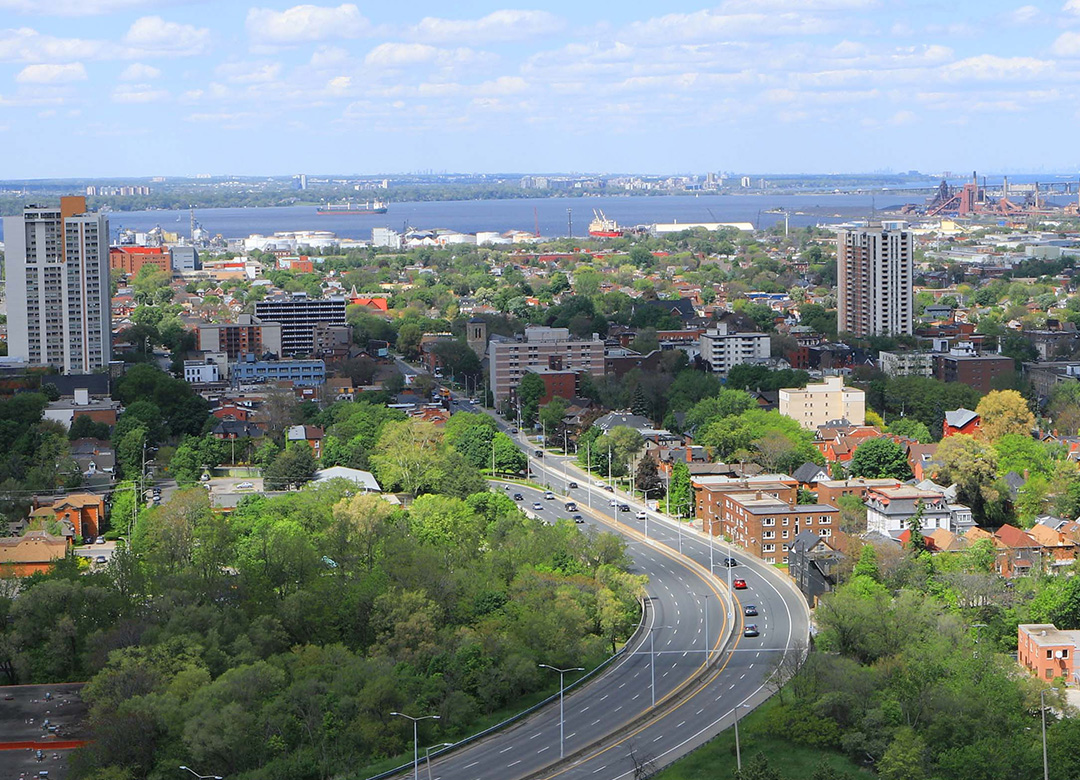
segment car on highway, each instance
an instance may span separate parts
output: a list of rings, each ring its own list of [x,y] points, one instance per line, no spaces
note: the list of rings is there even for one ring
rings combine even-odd
[[[745,616],[751,617],[759,615],[758,607],[755,605],[746,605],[743,611]]]
[[[629,505],[625,504],[621,504],[620,506],[619,504],[619,511],[622,512],[628,512],[631,510],[630,509]]]
[[[513,434],[517,434],[519,431],[520,430],[516,427],[514,427],[510,430]]]
[[[753,624],[745,626],[743,633],[743,637],[758,637],[760,634],[758,629],[756,625]]]
[[[513,500],[518,501],[523,501],[523,495],[520,493],[514,493],[513,496]]]
[[[578,514],[574,514],[572,519],[577,523],[583,523],[584,521],[582,515]]]
[[[247,481],[237,484],[236,487],[238,490],[247,490],[254,489],[255,485],[251,482],[245,482]]]
[[[639,510],[634,517],[639,520],[643,520],[647,519],[647,515],[645,511]]]
[[[734,589],[739,590],[747,589],[747,584],[745,580],[740,578],[733,581],[732,585]]]
[[[542,450],[536,449],[533,454],[535,458],[541,459],[545,456]]]
[[[534,502],[532,507],[534,511],[540,511],[544,508],[542,503],[538,502]]]
[[[553,500],[555,497],[553,492],[551,491],[546,491],[543,497],[547,500]]]
[[[610,499],[609,502],[609,506],[613,507],[617,506],[618,503],[616,499]]]
[[[578,483],[574,481],[570,481],[568,484],[568,489],[576,489],[579,487]]]
[[[614,492],[614,488],[610,485],[604,485],[603,489],[609,492]]]
[[[722,560],[722,565],[729,567],[734,567],[738,565],[738,562],[732,557],[727,557]]]

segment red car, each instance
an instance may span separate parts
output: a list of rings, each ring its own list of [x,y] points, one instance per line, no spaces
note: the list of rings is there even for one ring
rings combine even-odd
[[[744,579],[735,579],[733,582],[733,589],[740,590],[748,588],[746,582]]]

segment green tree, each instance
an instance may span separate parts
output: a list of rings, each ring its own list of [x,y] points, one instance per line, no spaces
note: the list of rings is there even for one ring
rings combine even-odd
[[[102,440],[109,440],[110,430],[108,423],[96,422],[88,415],[81,414],[75,416],[68,433],[68,438],[73,441],[79,439],[86,438],[90,438]]]
[[[849,468],[852,476],[871,478],[891,478],[903,481],[911,478],[912,474],[903,447],[885,436],[868,440],[859,445],[851,459]]]
[[[884,780],[923,780],[926,776],[925,758],[926,750],[925,742],[912,728],[906,726],[899,728],[877,767],[879,776]]]
[[[992,391],[981,400],[974,410],[981,416],[980,435],[992,443],[1008,434],[1030,435],[1035,425],[1035,420],[1023,396],[1017,390],[1006,390],[1002,391]]]
[[[533,372],[528,372],[522,377],[518,387],[518,400],[521,418],[523,425],[530,426],[535,422],[539,406],[539,401],[547,392],[543,377]]]
[[[875,581],[880,582],[880,574],[876,549],[872,544],[863,544],[861,548],[859,558],[853,570],[853,576],[865,576]]]
[[[902,417],[894,420],[888,424],[887,429],[889,433],[911,439],[921,444],[925,444],[929,443],[933,440],[927,426],[921,421],[910,418],[904,418]]]
[[[927,547],[923,532],[923,520],[925,509],[923,502],[920,499],[917,503],[916,510],[908,520],[907,525],[910,534],[909,541],[909,549],[914,553],[926,552]]]
[[[272,490],[280,490],[294,488],[299,488],[313,479],[318,468],[318,464],[311,448],[306,442],[298,442],[293,444],[284,451],[277,455],[273,462],[264,470],[264,479],[266,488]]]
[[[546,431],[548,436],[556,435],[562,426],[566,411],[569,405],[568,401],[560,396],[555,395],[547,404],[539,409],[539,419],[543,429]]]
[[[659,475],[656,460],[651,456],[647,455],[640,459],[635,475],[635,488],[642,490],[646,498],[653,499],[661,497],[664,491],[664,485]]]
[[[693,517],[693,493],[688,466],[680,460],[673,463],[670,485],[670,511],[678,517]]]

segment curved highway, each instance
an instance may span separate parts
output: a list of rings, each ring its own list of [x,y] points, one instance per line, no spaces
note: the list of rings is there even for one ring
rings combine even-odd
[[[534,458],[535,447],[520,434],[513,437],[529,457],[530,479],[555,492],[555,500],[544,499],[542,488],[510,487],[509,494],[521,493],[523,509],[549,521],[574,514],[563,509],[565,500],[575,500],[584,521],[624,535],[636,572],[650,576],[643,632],[618,660],[599,677],[565,695],[564,759],[560,759],[558,705],[547,706],[519,723],[474,743],[431,755],[431,780],[586,780],[619,780],[632,777],[643,768],[660,768],[695,749],[732,724],[737,709],[743,714],[772,694],[764,682],[771,666],[786,653],[796,652],[808,635],[809,615],[804,598],[782,572],[687,526],[669,519],[624,496],[599,487],[568,459],[550,454]],[[744,579],[745,589],[727,590],[726,581]],[[756,625],[759,636],[744,636],[745,626]],[[650,669],[650,639],[655,650],[656,668]],[[657,707],[650,682],[655,670]],[[748,606],[756,607],[757,616],[743,615]],[[723,565],[728,558],[736,559],[734,568]],[[707,646],[711,666],[704,670]],[[480,411],[462,404],[461,410]],[[707,577],[711,569],[719,579]]]

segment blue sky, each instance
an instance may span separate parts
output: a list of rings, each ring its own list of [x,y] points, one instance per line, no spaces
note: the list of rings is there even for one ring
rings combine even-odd
[[[886,170],[1080,171],[1076,139],[1080,108],[1080,0],[1024,3],[983,0],[723,0],[715,6],[681,0],[602,2],[406,2],[295,4],[270,0],[203,2],[179,0],[0,0],[0,178],[233,174],[555,171],[608,172],[844,172]]]

